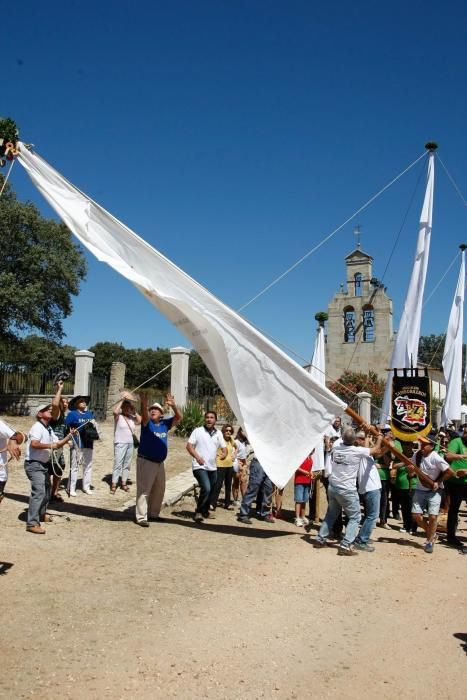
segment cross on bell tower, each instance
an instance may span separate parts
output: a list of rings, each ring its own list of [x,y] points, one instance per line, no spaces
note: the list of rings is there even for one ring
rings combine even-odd
[[[361,227],[362,226],[358,225],[354,228],[354,230],[353,232],[356,237],[357,241],[357,249],[361,249]]]

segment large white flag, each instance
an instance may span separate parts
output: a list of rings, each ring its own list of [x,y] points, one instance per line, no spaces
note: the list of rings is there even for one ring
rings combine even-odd
[[[313,354],[311,362],[310,371],[311,376],[318,384],[325,385],[325,342],[324,327],[320,325],[317,332]],[[323,437],[317,444],[313,456],[313,471],[320,471],[324,470],[325,465]]]
[[[460,271],[456,290],[451,309],[446,337],[442,364],[446,381],[446,394],[445,401],[442,411],[442,425],[454,420],[460,420],[461,416],[462,370],[463,336],[463,315],[465,280],[465,253],[462,249]]]
[[[418,240],[413,268],[403,312],[397,334],[390,364],[390,368],[402,368],[417,367],[422,308],[431,237],[434,183],[434,153],[430,152],[429,158],[426,190],[420,220]],[[381,414],[381,421],[386,422],[390,415],[391,392],[393,372],[389,371]]]
[[[346,405],[324,386],[315,382],[308,373],[242,318],[109,213],[77,189],[40,157],[20,143],[20,161],[41,193],[83,245],[101,261],[105,262],[133,283],[185,336],[196,349],[220,386],[235,415],[246,431],[260,461],[270,478],[280,487],[284,486],[292,474],[318,442],[334,415],[343,411]]]

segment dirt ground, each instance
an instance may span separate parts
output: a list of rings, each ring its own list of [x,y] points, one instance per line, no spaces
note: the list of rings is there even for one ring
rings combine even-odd
[[[375,529],[376,553],[338,558],[335,547],[314,550],[308,534],[287,521],[239,525],[233,513],[218,509],[215,519],[199,526],[192,521],[193,501],[188,497],[165,512],[167,520],[144,529],[135,525],[123,490],[111,497],[105,478],[112,465],[111,423],[103,425],[102,441],[96,446],[93,496],[81,494],[51,512],[57,514],[44,537],[25,533],[25,519],[29,490],[22,463],[13,464],[0,513],[2,529],[0,575],[2,610],[0,649],[2,661],[1,698],[157,698],[362,698],[386,699],[439,697],[456,700],[466,697],[467,639],[465,557],[439,543],[432,556],[423,553],[421,538],[399,533],[399,524],[391,520],[392,530]],[[168,470],[170,476],[190,465],[183,441],[172,439]],[[21,429],[31,426],[31,419],[6,420]],[[460,537],[467,539],[466,511],[461,516]]]

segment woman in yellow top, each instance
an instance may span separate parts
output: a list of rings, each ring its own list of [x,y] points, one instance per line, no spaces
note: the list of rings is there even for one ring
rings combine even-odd
[[[219,449],[216,461],[217,471],[217,479],[212,492],[210,509],[213,511],[216,509],[221,489],[223,485],[225,490],[224,507],[228,510],[233,510],[231,503],[231,490],[233,474],[233,464],[236,456],[237,448],[233,436],[233,428],[231,424],[225,424],[222,428],[222,432],[227,449],[227,453],[224,459],[221,458]]]

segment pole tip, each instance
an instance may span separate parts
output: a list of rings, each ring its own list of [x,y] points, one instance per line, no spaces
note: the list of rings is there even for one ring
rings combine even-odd
[[[438,146],[437,142],[432,141],[428,141],[425,145],[425,147],[428,151],[433,152],[436,150],[437,150]]]
[[[467,244],[461,244],[459,247],[461,251],[463,251],[467,249]]]

